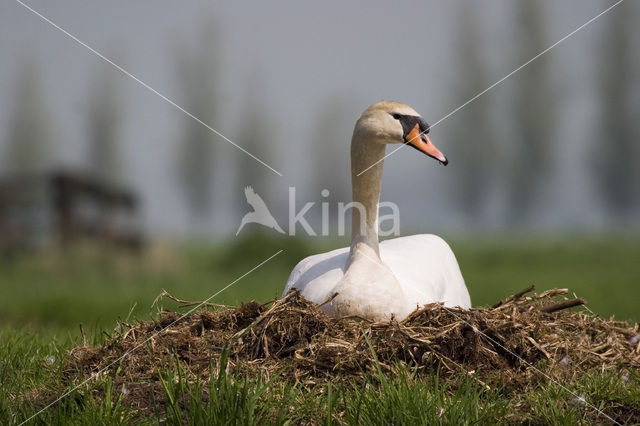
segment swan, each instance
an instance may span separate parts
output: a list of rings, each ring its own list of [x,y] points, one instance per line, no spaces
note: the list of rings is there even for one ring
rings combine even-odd
[[[428,138],[429,126],[413,108],[398,102],[380,101],[368,107],[356,122],[351,142],[352,201],[364,209],[352,208],[352,233],[350,246],[305,258],[296,265],[289,277],[282,296],[294,288],[331,317],[359,316],[376,321],[404,319],[414,310],[428,303],[442,302],[446,307],[471,308],[470,297],[455,256],[448,244],[438,236],[427,234],[400,237],[378,242],[378,208],[385,148],[387,144],[407,144],[445,165],[449,162]]]

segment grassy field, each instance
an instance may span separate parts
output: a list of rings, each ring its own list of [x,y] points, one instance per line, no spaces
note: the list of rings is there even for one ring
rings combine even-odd
[[[149,319],[158,309],[150,306],[163,288],[181,299],[204,300],[282,248],[281,254],[213,299],[215,303],[236,304],[253,299],[265,301],[278,297],[291,268],[303,256],[338,245],[326,241],[319,246],[298,240],[254,237],[226,247],[197,246],[181,249],[159,246],[146,255],[133,258],[90,250],[22,257],[0,265],[0,424],[21,422],[39,406],[28,398],[36,388],[62,389],[57,371],[69,349],[81,342],[78,324],[82,323],[91,342],[98,345],[112,330],[117,320]],[[241,377],[215,377],[203,384],[168,380],[167,395],[190,394],[190,400],[169,413],[168,423],[230,423],[239,418],[239,423],[281,423],[312,418],[318,423],[342,423],[385,424],[395,418],[397,423],[492,423],[496,420],[562,424],[595,419],[592,412],[574,401],[571,396],[553,384],[546,384],[516,396],[500,392],[499,386],[487,391],[471,380],[462,378],[451,389],[435,381],[416,380],[407,370],[394,379],[371,376],[363,386],[337,381],[322,388],[315,394],[306,393],[294,383],[252,381]],[[538,291],[556,287],[566,288],[589,301],[589,308],[599,315],[640,321],[634,291],[640,283],[640,238],[573,238],[549,240],[539,239],[451,240],[475,305],[489,305],[533,283]],[[77,392],[39,417],[37,423],[126,424],[134,420],[133,413],[116,399],[105,401]],[[592,401],[621,400],[640,404],[638,377],[632,377],[633,386],[617,377],[595,375],[571,385],[574,392]],[[509,406],[515,397],[530,408],[530,418],[507,420]],[[215,397],[204,403],[198,398],[205,386]],[[166,366],[165,377],[180,377],[180,373]],[[175,303],[166,300],[160,303],[173,310]],[[145,419],[142,423],[157,423],[157,419]],[[101,385],[109,387],[107,377]]]

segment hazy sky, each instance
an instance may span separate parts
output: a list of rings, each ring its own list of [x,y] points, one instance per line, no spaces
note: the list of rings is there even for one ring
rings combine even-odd
[[[511,0],[371,2],[317,2],[312,4],[290,1],[251,2],[159,1],[34,1],[26,3],[163,94],[179,102],[182,96],[172,61],[176,48],[201,44],[200,29],[210,22],[217,28],[219,45],[203,49],[221,62],[222,114],[214,120],[192,112],[234,141],[244,122],[243,106],[248,98],[263,104],[278,133],[278,144],[270,164],[285,175],[269,180],[274,204],[285,199],[289,185],[308,186],[315,113],[328,102],[341,102],[347,116],[339,126],[344,137],[344,161],[326,166],[328,174],[333,167],[348,167],[348,146],[352,124],[364,108],[379,99],[394,99],[411,105],[430,122],[435,122],[460,104],[451,77],[456,71],[457,9],[475,5],[491,81],[497,80],[537,53],[518,50],[518,25],[512,17]],[[116,77],[125,118],[121,135],[128,176],[144,197],[148,228],[179,232],[186,230],[186,214],[174,180],[174,163],[183,114],[14,1],[2,0],[0,11],[0,139],[7,135],[7,122],[15,100],[15,82],[23,62],[33,57],[41,72],[46,99],[55,120],[55,138],[61,163],[80,166],[85,153],[87,95],[97,76],[113,73]],[[595,102],[587,87],[606,16],[555,49],[546,59],[554,65],[560,90],[554,101],[561,109],[558,157],[565,164],[558,174],[554,192],[548,194],[549,217],[569,221],[579,213],[585,222],[592,220],[580,211],[593,198],[578,163],[586,148],[581,144],[589,130],[584,124],[593,118]],[[458,213],[447,200],[447,174],[455,173],[455,158],[445,170],[411,150],[402,150],[386,160],[383,198],[397,202],[413,227],[422,227],[422,218],[429,218],[429,224],[455,227]],[[569,0],[547,3],[550,42],[556,41],[612,3],[602,1]],[[219,138],[218,169],[229,171],[243,154]],[[455,114],[432,131],[432,138],[446,154],[448,136],[457,123]],[[229,203],[243,189],[219,178],[216,185],[220,204]],[[212,224],[222,233],[234,232],[238,221],[233,212],[225,212]],[[500,126],[499,95],[513,84],[509,81],[485,95],[496,100],[496,126]],[[407,180],[425,182],[424,187],[407,187]]]

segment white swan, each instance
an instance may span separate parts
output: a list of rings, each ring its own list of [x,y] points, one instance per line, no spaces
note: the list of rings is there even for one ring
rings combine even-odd
[[[471,307],[470,297],[454,254],[446,242],[436,235],[416,235],[386,240],[378,244],[378,206],[385,149],[387,144],[405,143],[434,158],[444,165],[448,163],[447,159],[430,141],[427,135],[429,127],[414,109],[404,104],[382,100],[366,109],[356,123],[351,143],[351,164],[353,201],[364,206],[364,214],[357,208],[352,209],[352,231],[351,246],[308,257],[297,264],[290,275],[283,295],[293,288],[298,289],[305,298],[319,305],[338,292],[335,298],[320,308],[332,317],[356,315],[375,320],[403,319],[416,308],[429,303],[440,302],[449,307],[457,306],[466,309]]]

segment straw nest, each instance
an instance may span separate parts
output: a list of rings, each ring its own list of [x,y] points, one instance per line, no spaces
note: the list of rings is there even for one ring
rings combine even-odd
[[[350,377],[357,381],[365,372],[378,371],[392,375],[399,362],[415,368],[418,374],[438,371],[443,379],[454,374],[470,374],[485,386],[498,379],[502,386],[513,389],[553,377],[569,381],[590,370],[623,371],[640,368],[640,334],[637,325],[598,317],[592,313],[568,309],[585,303],[583,299],[566,299],[567,290],[556,289],[533,295],[531,287],[488,308],[476,308],[466,311],[432,304],[415,311],[406,320],[377,323],[354,317],[334,319],[328,317],[294,290],[284,297],[269,304],[252,302],[236,307],[219,306],[203,308],[187,316],[163,310],[157,321],[134,324],[120,323],[113,337],[100,347],[81,346],[72,350],[64,371],[64,378],[71,384],[100,373],[114,376],[115,386],[127,386],[129,397],[142,407],[161,393],[158,376],[169,364],[178,362],[187,375],[204,379],[217,368],[223,351],[229,355],[227,370],[271,378],[276,372],[310,386],[338,377]],[[167,296],[185,305],[194,304],[181,301],[165,292],[162,296]]]

